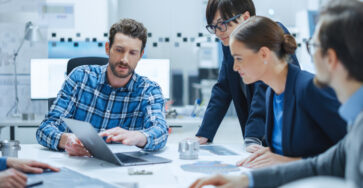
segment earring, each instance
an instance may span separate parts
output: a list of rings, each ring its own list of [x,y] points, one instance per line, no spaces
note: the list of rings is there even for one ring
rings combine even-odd
[[[264,61],[265,66],[267,63],[267,61]]]

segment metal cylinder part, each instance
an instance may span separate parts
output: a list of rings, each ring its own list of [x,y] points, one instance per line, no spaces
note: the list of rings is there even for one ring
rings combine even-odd
[[[187,139],[179,142],[179,148],[178,148],[180,160],[181,159],[191,160],[198,159],[199,145],[199,144],[198,140],[194,139]]]
[[[2,140],[4,141],[0,141],[0,151],[2,152],[2,156],[5,157],[13,157],[17,158],[18,156],[18,151],[21,149],[19,141],[15,140],[10,141],[6,140]]]

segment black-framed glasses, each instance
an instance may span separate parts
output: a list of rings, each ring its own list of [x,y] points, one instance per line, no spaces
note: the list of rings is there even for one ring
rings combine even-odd
[[[230,22],[235,20],[241,16],[241,14],[239,14],[231,18],[224,21],[220,21],[215,24],[217,25],[214,25],[210,24],[206,26],[206,28],[211,34],[215,34],[216,33],[216,29],[217,29],[222,32],[226,31],[227,29],[227,24]]]
[[[310,39],[306,39],[304,40],[308,54],[311,56],[313,56],[315,53],[318,47],[319,49],[320,45],[316,43],[313,42],[312,38],[308,38]]]

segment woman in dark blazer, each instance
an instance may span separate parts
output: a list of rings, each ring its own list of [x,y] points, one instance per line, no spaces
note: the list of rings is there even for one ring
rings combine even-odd
[[[212,142],[217,131],[232,101],[233,102],[243,135],[247,151],[254,152],[254,146],[258,146],[265,133],[264,125],[265,119],[265,94],[267,86],[261,82],[248,85],[243,83],[239,74],[233,71],[233,58],[231,55],[229,47],[229,37],[231,33],[237,26],[256,14],[255,6],[252,0],[208,0],[206,11],[206,19],[208,24],[206,27],[210,33],[216,36],[221,42],[222,46],[223,58],[217,82],[213,87],[211,93],[211,97],[206,110],[201,126],[196,134],[201,144],[208,142]],[[290,54],[291,63],[300,66],[295,55],[295,54]],[[287,33],[289,33],[287,29],[279,22],[280,27]]]
[[[291,35],[285,34],[281,28],[276,23],[269,19],[264,17],[254,17],[239,26],[231,35],[230,49],[234,58],[234,70],[240,74],[244,82],[248,84],[253,83],[261,80],[269,86],[266,93],[266,140],[269,147],[262,147],[248,158],[236,164],[248,167],[256,168],[293,161],[301,158],[313,156],[323,152],[343,138],[346,133],[346,124],[340,117],[338,113],[339,104],[334,93],[329,87],[322,90],[316,87],[313,82],[315,76],[310,73],[301,70],[294,65],[288,64],[286,57],[290,54],[294,53],[297,46],[295,40]]]

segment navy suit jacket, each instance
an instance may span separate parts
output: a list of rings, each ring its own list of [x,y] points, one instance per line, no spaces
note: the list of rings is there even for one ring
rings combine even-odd
[[[196,135],[197,136],[208,138],[209,141],[213,141],[214,136],[230,105],[231,101],[233,101],[244,137],[254,137],[262,140],[265,134],[265,97],[267,85],[261,82],[257,82],[253,84],[246,85],[246,98],[243,94],[241,84],[242,80],[239,74],[233,70],[233,66],[234,60],[228,47],[222,45],[223,54],[224,56],[217,83],[213,87],[210,101],[207,107],[202,124]],[[300,66],[295,55],[291,55],[289,62],[298,66]],[[282,24],[278,23],[285,32],[285,33],[289,33],[285,27]]]
[[[316,155],[323,152],[343,138],[346,134],[346,122],[339,116],[338,111],[340,105],[333,90],[330,88],[321,89],[316,87],[313,82],[313,74],[301,70],[295,66],[288,64],[288,72],[284,95],[283,117],[282,124],[282,147],[284,156],[297,157],[308,157]],[[267,143],[273,151],[272,144],[272,132],[274,124],[273,105],[273,101],[274,91],[269,87],[266,93],[266,133]]]

